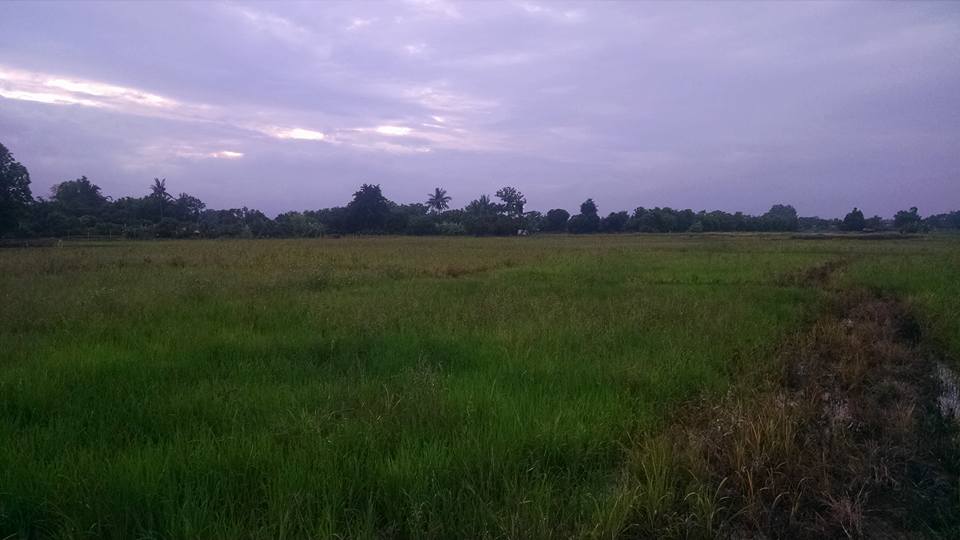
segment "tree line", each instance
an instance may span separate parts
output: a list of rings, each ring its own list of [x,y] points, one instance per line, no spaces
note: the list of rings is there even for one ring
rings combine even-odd
[[[519,189],[507,185],[496,192],[493,198],[484,194],[458,209],[449,207],[453,198],[439,186],[421,202],[400,204],[386,198],[378,184],[362,184],[345,206],[281,213],[272,219],[259,210],[249,208],[209,209],[201,199],[187,193],[171,194],[165,179],[155,178],[143,196],[112,199],[85,176],[53,185],[48,198],[32,196],[28,170],[0,143],[0,238],[59,237],[74,235],[120,236],[130,238],[251,237],[314,237],[329,234],[486,235],[509,235],[542,232],[581,234],[635,232],[665,233],[669,232],[858,231],[882,231],[921,232],[929,230],[960,229],[960,211],[921,217],[916,207],[898,212],[891,220],[875,216],[868,218],[856,207],[842,219],[799,217],[793,206],[777,204],[758,217],[740,212],[678,210],[667,207],[644,208],[615,212],[602,217],[594,200],[586,199],[574,215],[563,209],[552,209],[547,212],[525,211],[526,199]]]

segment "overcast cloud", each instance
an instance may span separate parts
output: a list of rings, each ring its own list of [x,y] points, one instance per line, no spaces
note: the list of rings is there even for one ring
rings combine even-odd
[[[446,187],[458,207],[503,185],[517,185],[527,196],[530,209],[576,208],[584,198],[593,196],[603,213],[647,205],[761,212],[778,201],[795,205],[801,215],[841,216],[854,205],[883,216],[916,204],[924,215],[960,207],[960,3],[608,3],[411,1],[395,3],[162,3],[4,2],[0,13],[0,139],[31,171],[35,195],[45,195],[53,183],[86,175],[112,196],[145,194],[153,177],[166,177],[172,191],[194,193],[213,207],[251,206],[272,213],[344,204],[361,182],[380,183],[388,197],[399,202],[421,201],[434,186]]]

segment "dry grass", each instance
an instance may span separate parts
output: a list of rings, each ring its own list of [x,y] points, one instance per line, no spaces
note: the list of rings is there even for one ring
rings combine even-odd
[[[840,295],[832,312],[787,345],[781,356],[783,374],[759,389],[742,388],[728,393],[722,400],[704,401],[686,411],[678,424],[638,446],[628,460],[626,484],[642,494],[636,507],[643,511],[628,518],[633,525],[622,529],[637,536],[783,538],[855,538],[954,537],[959,531],[956,446],[950,442],[957,428],[937,413],[939,389],[934,363],[918,345],[914,324],[903,304],[862,293]]]

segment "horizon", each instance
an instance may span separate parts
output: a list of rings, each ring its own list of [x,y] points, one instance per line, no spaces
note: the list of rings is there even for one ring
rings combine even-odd
[[[842,217],[853,208],[886,218],[915,205],[924,216],[955,210],[960,200],[960,152],[955,151],[960,129],[960,5],[947,3],[635,4],[419,1],[363,4],[217,3],[7,3],[0,27],[0,141],[30,170],[34,195],[46,196],[53,184],[85,176],[113,197],[144,196],[153,177],[166,178],[172,191],[194,194],[213,208],[255,207],[269,215],[344,205],[361,183],[380,184],[389,200],[421,203],[435,186],[446,188],[456,207],[510,184],[526,194],[529,210],[574,209],[591,197],[605,214],[642,206],[761,214],[777,203],[793,205],[801,216]]]

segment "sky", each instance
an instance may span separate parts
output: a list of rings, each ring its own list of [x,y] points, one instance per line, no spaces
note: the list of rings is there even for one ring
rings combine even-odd
[[[565,208],[573,212],[589,196],[606,212],[656,206],[761,213],[777,202],[793,204],[801,215],[841,216],[854,207],[885,216],[914,205],[925,215],[960,208],[960,3],[614,2],[457,2],[419,0],[387,3],[4,2],[0,19],[0,140],[31,172],[34,195],[47,195],[52,184],[86,175],[112,197],[145,195],[154,177],[166,178],[169,190],[197,195],[212,208],[248,206],[270,213],[344,205],[361,183],[376,183],[396,202],[419,202],[438,185],[448,190],[455,208],[509,184],[525,193],[529,209]]]

